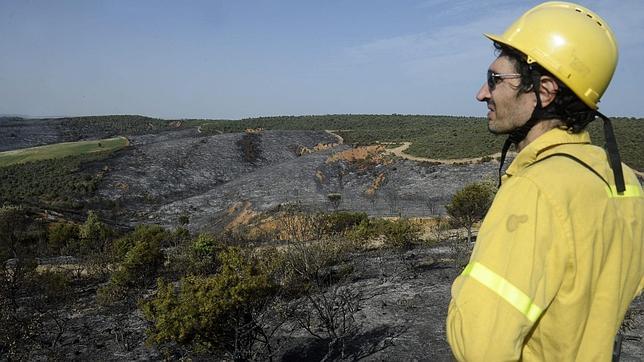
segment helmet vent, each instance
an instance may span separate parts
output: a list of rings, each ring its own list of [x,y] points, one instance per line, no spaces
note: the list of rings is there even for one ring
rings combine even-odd
[[[597,24],[601,27],[603,27],[602,23],[598,21],[597,20]]]

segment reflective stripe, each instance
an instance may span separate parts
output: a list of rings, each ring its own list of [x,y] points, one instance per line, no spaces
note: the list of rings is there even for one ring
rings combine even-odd
[[[477,262],[471,262],[465,269],[462,274],[464,276],[469,276],[482,284],[494,292],[515,308],[533,323],[538,319],[542,312],[540,307],[533,303],[532,299],[505,279],[483,265]]]
[[[615,186],[611,185],[610,189],[606,186],[606,190],[610,198],[614,198],[629,197],[642,197],[642,190],[639,185],[626,184],[625,187],[625,191],[621,194],[618,193]]]

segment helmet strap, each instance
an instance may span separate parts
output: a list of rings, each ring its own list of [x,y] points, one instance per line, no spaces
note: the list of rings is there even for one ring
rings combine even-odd
[[[529,120],[523,125],[512,131],[508,136],[502,148],[499,170],[499,178],[498,187],[501,187],[501,178],[503,171],[503,166],[509,149],[512,144],[517,144],[523,140],[531,129],[540,121],[548,117],[548,113],[542,106],[539,93],[540,87],[540,74],[535,71],[532,73],[533,79],[533,87],[536,97],[536,105]],[[616,189],[619,194],[625,192],[625,184],[621,160],[611,120],[607,117],[598,111],[594,113],[603,120],[603,126],[606,145],[605,145],[608,155],[608,160],[613,173]]]
[[[611,121],[610,119],[598,111],[595,111],[596,115],[603,119],[603,123],[604,133],[609,162],[611,169],[612,169],[616,187],[618,193],[623,193],[625,190],[625,185],[621,161],[614,132]]]

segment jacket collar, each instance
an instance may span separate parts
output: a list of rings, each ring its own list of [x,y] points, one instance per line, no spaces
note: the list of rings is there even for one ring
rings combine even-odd
[[[526,146],[515,158],[506,171],[503,180],[510,176],[516,175],[520,171],[540,159],[544,151],[561,144],[590,144],[591,140],[588,132],[584,131],[575,134],[571,133],[564,129],[554,128],[545,133]]]

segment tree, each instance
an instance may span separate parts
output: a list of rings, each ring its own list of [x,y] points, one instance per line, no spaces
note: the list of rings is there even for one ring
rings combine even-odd
[[[12,258],[34,258],[46,236],[42,223],[32,217],[26,209],[21,206],[5,205],[0,208],[0,263]]]
[[[173,236],[168,231],[157,225],[139,225],[132,233],[114,241],[111,247],[111,255],[112,261],[119,266],[111,275],[109,282],[97,291],[97,299],[101,304],[110,305],[120,302],[128,303],[135,299],[138,289],[148,286],[162,267],[164,260],[164,254],[161,246],[165,240]]]
[[[4,261],[9,258],[15,258],[19,256],[19,240],[21,239],[21,235],[27,227],[27,220],[23,209],[15,206],[8,205],[0,207],[0,261]]]
[[[98,217],[94,211],[89,211],[87,218],[84,224],[81,225],[79,230],[80,246],[80,254],[88,254],[94,252],[102,252],[106,242],[111,236],[112,232],[107,225],[100,221]]]
[[[56,222],[49,225],[47,233],[48,235],[48,246],[51,251],[57,254],[66,253],[68,245],[76,245],[78,242],[79,226],[75,224],[66,222]]]
[[[483,219],[490,206],[494,196],[494,188],[489,182],[480,182],[467,185],[453,196],[450,202],[446,207],[447,212],[457,226],[466,228],[468,235],[468,243],[472,241],[472,228],[475,223]]]

